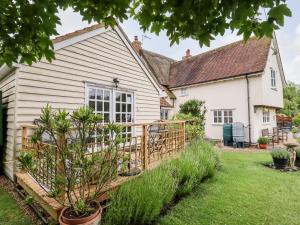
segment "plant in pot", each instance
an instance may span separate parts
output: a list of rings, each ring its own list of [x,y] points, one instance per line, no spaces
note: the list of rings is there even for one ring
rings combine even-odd
[[[275,150],[271,152],[271,156],[272,156],[275,168],[280,169],[284,169],[288,166],[290,155],[290,153],[288,151],[284,150]]]
[[[260,137],[258,140],[259,148],[262,149],[266,149],[267,147],[268,141],[269,141],[267,137]]]
[[[37,122],[38,128],[34,136],[35,138],[34,142],[36,147],[42,146],[41,141],[42,134],[46,134],[50,138],[49,145],[54,146],[56,157],[57,172],[54,181],[54,186],[50,192],[49,196],[54,198],[64,206],[59,218],[60,225],[95,225],[100,223],[102,210],[97,198],[105,187],[116,177],[119,145],[122,141],[122,130],[120,126],[111,123],[106,126],[99,127],[99,122],[102,122],[102,116],[94,114],[92,110],[83,106],[70,114],[64,110],[55,111],[48,105],[42,109],[42,114],[40,118]],[[53,160],[53,154],[47,154],[48,160]],[[36,151],[43,151],[41,149]]]

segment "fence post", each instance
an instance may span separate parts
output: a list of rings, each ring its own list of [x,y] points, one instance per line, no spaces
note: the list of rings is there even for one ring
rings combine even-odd
[[[147,134],[148,129],[148,125],[143,124],[142,131],[142,146],[143,162],[144,160],[143,166],[143,170],[146,170],[148,168],[149,162],[149,157],[148,140],[148,132]]]
[[[27,127],[25,126],[23,126],[21,127],[22,131],[22,148],[25,148],[27,144],[28,133],[27,132]]]

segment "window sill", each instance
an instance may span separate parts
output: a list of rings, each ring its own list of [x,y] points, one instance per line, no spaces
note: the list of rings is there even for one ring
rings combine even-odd
[[[262,125],[271,125],[271,122],[263,122]]]
[[[180,97],[185,97],[189,95],[187,94],[183,94],[185,95],[180,95]]]
[[[277,88],[273,87],[272,86],[271,90],[276,91],[277,91]]]
[[[212,123],[212,126],[223,126],[225,124],[221,123]]]

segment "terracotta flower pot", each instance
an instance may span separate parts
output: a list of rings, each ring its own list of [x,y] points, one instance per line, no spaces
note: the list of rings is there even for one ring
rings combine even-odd
[[[259,144],[259,148],[262,149],[266,149],[267,148],[267,144]]]
[[[95,202],[97,209],[94,213],[86,217],[80,218],[67,218],[65,215],[66,210],[68,210],[68,208],[64,208],[61,213],[59,217],[59,224],[62,225],[99,225],[101,220],[102,210],[102,209],[99,203],[97,202]]]

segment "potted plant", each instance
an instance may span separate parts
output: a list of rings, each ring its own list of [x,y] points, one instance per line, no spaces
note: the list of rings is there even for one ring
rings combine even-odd
[[[261,149],[266,149],[267,147],[268,142],[268,138],[266,137],[260,137],[258,140],[260,150]]]
[[[271,152],[271,155],[273,159],[274,165],[277,169],[285,169],[288,165],[289,160],[290,156],[290,153],[288,151],[284,150],[275,150]]]
[[[117,171],[118,152],[119,146],[122,141],[122,136],[121,127],[115,124],[111,124],[99,127],[98,123],[102,121],[102,116],[94,114],[92,110],[83,106],[70,114],[64,110],[53,111],[48,105],[42,109],[42,114],[40,118],[37,122],[38,128],[34,135],[35,146],[42,146],[41,141],[42,135],[46,133],[50,138],[49,145],[55,149],[57,171],[54,181],[54,186],[50,192],[49,196],[54,198],[64,206],[59,218],[60,225],[95,225],[100,223],[102,210],[97,198],[105,187],[116,177]],[[53,160],[53,154],[46,154],[48,160]],[[44,150],[45,146],[42,148],[36,152]]]

